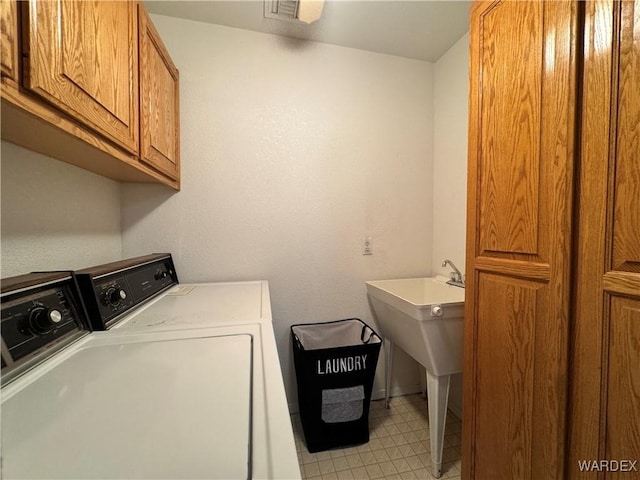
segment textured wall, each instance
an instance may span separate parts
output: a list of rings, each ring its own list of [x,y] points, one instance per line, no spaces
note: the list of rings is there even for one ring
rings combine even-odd
[[[121,257],[120,194],[118,183],[105,178],[3,141],[1,147],[1,274],[3,278],[36,270],[74,269],[116,260]]]
[[[442,260],[449,257],[464,274],[466,231],[466,189],[468,121],[468,50],[469,38],[467,33],[451,47],[434,65],[434,139],[433,172],[433,268],[434,273],[446,275],[452,270],[441,266]]]
[[[466,220],[466,195],[468,103],[468,48],[469,38],[466,34],[438,60],[434,67],[434,133],[433,208],[433,249],[432,264],[434,273],[446,275],[450,270],[441,267],[442,260],[449,257],[464,274],[465,262]],[[451,380],[450,405],[453,410],[460,414],[462,407],[462,380],[460,374]]]
[[[181,74],[181,110],[182,192],[174,194],[159,186],[126,185],[122,187],[124,257],[162,250],[173,252],[182,281],[215,281],[265,279],[270,282],[275,331],[290,402],[296,399],[289,330],[290,324],[357,317],[372,323],[364,282],[373,279],[431,274],[433,88],[431,64],[413,60],[160,16],[152,17]],[[409,391],[418,385],[418,366],[401,352],[396,359],[395,384]],[[372,237],[374,255],[362,256],[362,244],[366,236]],[[376,388],[382,388],[382,369],[380,365]]]

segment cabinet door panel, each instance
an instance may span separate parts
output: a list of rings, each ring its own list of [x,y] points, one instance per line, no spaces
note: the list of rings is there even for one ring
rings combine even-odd
[[[568,478],[583,478],[579,464],[585,460],[637,460],[640,448],[640,298],[640,163],[637,158],[640,147],[640,77],[640,0],[594,0],[585,3],[585,52],[583,86],[579,203],[580,207],[576,243],[575,299],[571,341],[571,374]],[[623,475],[610,471],[604,477]]]
[[[481,99],[479,133],[480,152],[479,181],[483,187],[479,199],[479,235],[480,249],[488,254],[492,252],[538,254],[538,195],[540,191],[539,164],[541,155],[539,133],[541,111],[540,104],[540,90],[543,63],[543,5],[539,2],[527,2],[520,5],[500,4],[486,11],[480,21],[482,47],[480,65],[482,81],[479,94]],[[513,76],[514,65],[518,65],[519,75]]]
[[[25,86],[63,111],[132,153],[138,153],[138,73],[137,28],[135,3],[127,1],[99,1],[31,0],[23,10],[28,17],[28,37],[27,42],[28,60],[25,64]]]
[[[614,184],[615,193],[614,200],[613,253],[613,269],[640,273],[640,101],[639,97],[640,87],[640,2],[625,1],[621,3],[620,18],[621,32],[619,48],[619,62],[617,106],[617,154]]]
[[[533,397],[529,393],[534,389],[534,358],[537,304],[542,284],[529,281],[515,280],[507,276],[481,273],[478,279],[478,293],[476,363],[478,390],[476,394],[477,430],[476,469],[488,478],[522,478],[531,468],[531,442]],[[505,455],[501,461],[496,461],[495,454],[496,450]]]
[[[640,451],[640,367],[640,301],[616,296],[611,297],[610,313],[609,356],[608,362],[607,391],[608,398],[606,417],[606,458],[620,460],[639,460],[638,455]]]
[[[0,14],[1,32],[0,47],[1,75],[16,81],[18,80],[18,64],[17,11],[17,0],[1,0],[0,7]]]
[[[141,5],[139,11],[140,44],[141,120],[141,160],[171,178],[179,179],[179,74],[150,19]]]
[[[564,467],[568,357],[567,349],[569,320],[576,85],[577,2],[486,1],[476,3],[472,9],[470,31],[470,118],[467,226],[467,282],[465,308],[464,409],[463,428],[463,477],[468,478],[494,478],[513,479],[562,478]]]

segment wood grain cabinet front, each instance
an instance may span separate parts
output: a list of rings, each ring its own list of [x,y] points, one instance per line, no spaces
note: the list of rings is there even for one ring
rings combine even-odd
[[[101,0],[31,0],[27,1],[1,0],[2,38],[2,139],[119,181],[162,183],[177,190],[180,186],[178,73],[146,13],[136,0],[109,1]]]
[[[179,120],[179,74],[161,39],[143,6],[139,4],[140,66],[140,160],[178,182],[180,174]]]
[[[88,127],[93,129],[130,153],[137,154],[139,148],[138,137],[138,37],[136,4],[128,1],[97,1],[31,0],[24,5],[23,34],[25,59],[23,85],[29,90]]]
[[[464,385],[463,453],[462,466],[464,479],[570,479],[638,476],[640,457],[640,198],[640,34],[640,0],[599,0],[546,2],[499,0],[474,2],[470,20],[470,95]]]
[[[472,10],[470,32],[470,109],[467,248],[467,280],[465,312],[465,371],[463,477],[480,479],[561,479],[564,467],[569,320],[576,93],[578,2],[477,1]]]
[[[579,468],[588,460],[616,460],[620,471],[603,471],[600,478],[640,478],[640,307],[640,72],[640,0],[590,0],[585,3],[585,22],[584,71],[582,82],[580,157],[576,243],[574,313],[572,324],[570,386],[568,479],[596,478],[597,469],[586,474]]]
[[[0,51],[1,72],[2,76],[10,79],[16,81],[18,77],[18,39],[17,16],[17,4],[15,0],[0,0],[0,16],[1,28]]]

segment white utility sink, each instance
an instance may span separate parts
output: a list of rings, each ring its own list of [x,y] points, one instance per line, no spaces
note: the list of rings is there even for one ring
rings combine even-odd
[[[388,407],[393,351],[394,345],[398,346],[425,367],[426,373],[429,409],[431,448],[434,476],[439,477],[441,473],[442,452],[450,379],[450,374],[462,373],[464,298],[465,292],[464,288],[448,285],[446,277],[438,277],[384,280],[366,282],[367,290],[380,330],[385,339],[385,396]]]

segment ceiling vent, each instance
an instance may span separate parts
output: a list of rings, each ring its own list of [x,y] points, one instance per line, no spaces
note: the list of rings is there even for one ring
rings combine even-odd
[[[264,17],[282,20],[290,22],[309,24],[319,19],[323,8],[324,0],[264,0]]]

